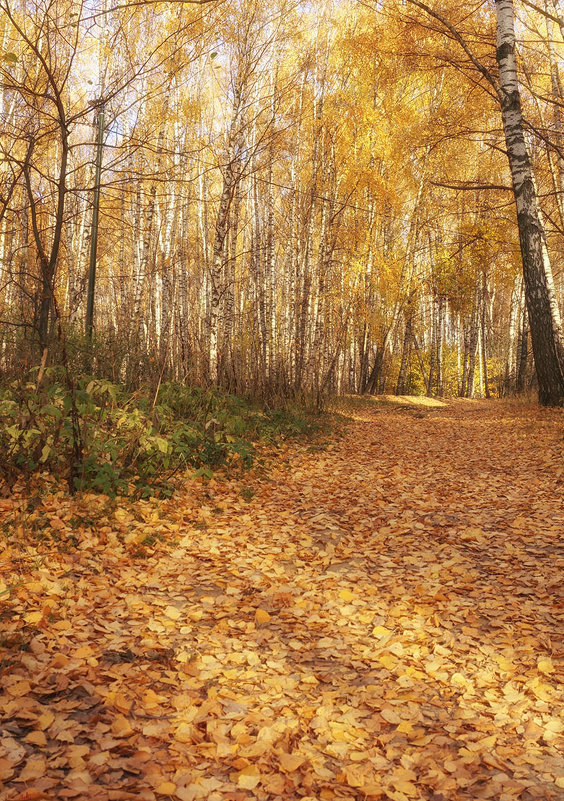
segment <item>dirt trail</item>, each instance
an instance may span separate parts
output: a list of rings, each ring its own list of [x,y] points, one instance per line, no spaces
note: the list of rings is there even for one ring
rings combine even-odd
[[[148,508],[133,527],[126,511],[94,535],[83,535],[78,556],[69,553],[38,572],[35,592],[22,593],[11,611],[23,618],[52,599],[30,642],[30,652],[15,654],[3,648],[0,754],[1,799],[47,798],[242,801],[246,799],[427,799],[564,800],[564,665],[562,596],[564,516],[563,414],[503,404],[455,403],[440,407],[391,407],[359,403],[347,433],[322,452],[305,446],[289,446],[266,477],[250,479],[255,495],[247,504],[240,496],[241,481],[219,482],[206,488],[207,498],[176,497],[159,516]],[[148,552],[137,544],[148,529],[177,537],[175,547]]]

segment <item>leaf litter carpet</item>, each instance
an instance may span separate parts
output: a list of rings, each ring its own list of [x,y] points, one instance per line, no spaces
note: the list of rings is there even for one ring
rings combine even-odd
[[[170,501],[121,504],[109,514],[107,500],[90,494],[72,502],[55,495],[33,511],[64,539],[71,526],[79,543],[64,554],[42,546],[19,553],[6,544],[0,558],[6,585],[20,576],[24,584],[0,597],[2,615],[0,720],[0,799],[28,799],[164,799],[226,801],[369,799],[496,799],[564,799],[562,556],[564,475],[562,412],[527,407],[463,403],[431,408],[387,407],[360,404],[346,433],[322,451],[303,445],[283,446],[266,474],[190,484]],[[16,521],[18,500],[2,501],[3,517]],[[86,526],[88,513],[98,524]]]

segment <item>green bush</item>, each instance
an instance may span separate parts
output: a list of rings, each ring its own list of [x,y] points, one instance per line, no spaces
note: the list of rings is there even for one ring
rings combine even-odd
[[[167,494],[172,491],[170,480],[175,473],[188,468],[208,477],[218,468],[249,467],[253,464],[255,442],[262,439],[274,443],[288,437],[308,435],[319,429],[319,421],[301,409],[263,410],[246,400],[214,390],[188,387],[173,383],[163,384],[153,402],[142,393],[131,394],[108,380],[83,377],[75,388],[68,389],[55,369],[45,376],[44,385],[39,391],[33,383],[15,383],[0,390],[0,451],[5,455],[0,467],[0,476],[9,483],[43,472],[66,477],[72,490],[92,489],[110,495],[135,493],[148,495],[156,488]]]

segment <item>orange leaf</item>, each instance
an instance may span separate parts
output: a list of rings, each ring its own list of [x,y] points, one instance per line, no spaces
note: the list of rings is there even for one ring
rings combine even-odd
[[[287,772],[292,772],[296,770],[306,761],[305,757],[298,754],[290,754],[283,752],[279,754],[279,758],[280,764],[283,770]]]
[[[114,721],[111,726],[111,730],[113,735],[118,738],[125,738],[131,736],[134,732],[128,719],[123,716],[118,716]]]

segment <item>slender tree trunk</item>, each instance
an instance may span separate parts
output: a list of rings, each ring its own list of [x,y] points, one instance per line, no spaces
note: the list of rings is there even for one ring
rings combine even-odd
[[[427,396],[432,396],[436,382],[435,375],[437,367],[437,354],[438,350],[437,346],[438,334],[438,306],[436,292],[433,292],[433,296],[431,300],[431,336],[430,359],[429,373],[426,390]]]
[[[484,393],[487,399],[491,398],[489,383],[487,360],[488,344],[488,309],[487,298],[488,294],[487,279],[485,271],[482,276],[482,290],[481,313],[481,350],[482,370]]]
[[[515,389],[518,394],[524,392],[526,385],[528,354],[529,326],[529,320],[527,308],[524,305],[521,318],[520,333],[518,341],[517,358],[517,372]]]
[[[442,397],[444,390],[443,350],[445,321],[445,300],[443,296],[439,295],[437,303],[437,327],[436,350],[436,395]]]
[[[461,322],[460,313],[458,313],[456,320],[456,344],[457,366],[457,393],[460,398],[462,391],[462,385],[461,362]]]
[[[411,308],[408,311],[406,319],[402,347],[402,352],[400,368],[396,388],[396,395],[402,395],[406,394],[407,382],[413,337],[412,328],[412,313]]]
[[[511,294],[509,321],[509,327],[505,376],[505,394],[510,395],[514,393],[516,389],[517,347],[518,331],[518,322],[520,311],[520,299],[522,291],[522,277],[518,276],[515,281]]]

